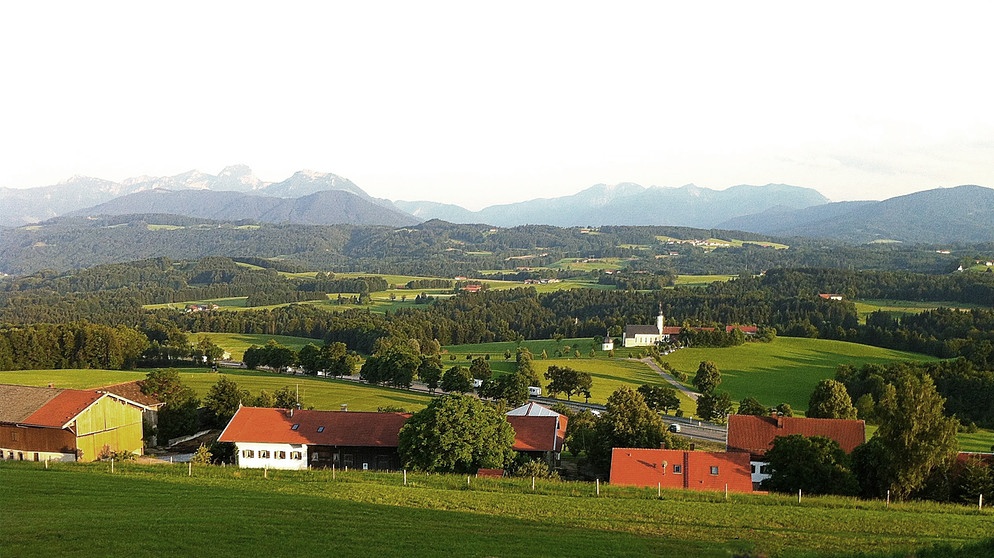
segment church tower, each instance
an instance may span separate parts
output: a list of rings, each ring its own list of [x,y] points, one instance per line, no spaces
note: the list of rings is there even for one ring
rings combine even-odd
[[[665,320],[662,309],[662,305],[660,303],[659,312],[657,319],[657,327],[659,335],[662,335],[663,333],[664,324]]]

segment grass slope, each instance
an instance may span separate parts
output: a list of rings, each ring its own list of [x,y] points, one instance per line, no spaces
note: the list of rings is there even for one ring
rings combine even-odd
[[[540,482],[533,493],[527,480],[475,479],[468,488],[463,477],[411,475],[406,487],[400,474],[347,473],[270,471],[265,479],[261,471],[199,466],[188,477],[186,466],[119,464],[112,475],[107,464],[55,464],[47,471],[40,463],[0,463],[0,506],[17,521],[0,521],[0,539],[10,556],[94,556],[201,555],[213,548],[227,555],[441,556],[728,556],[734,552],[753,551],[780,556],[823,556],[843,553],[905,551],[940,544],[974,544],[990,533],[992,514],[963,506],[866,502],[835,498],[808,498],[798,505],[793,497],[733,494],[727,503],[720,494],[668,491],[658,498],[654,489],[603,486],[599,498],[590,484]]]

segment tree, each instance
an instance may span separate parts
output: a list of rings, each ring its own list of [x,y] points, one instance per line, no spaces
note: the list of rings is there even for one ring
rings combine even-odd
[[[778,405],[775,409],[778,415],[786,417],[793,417],[793,413],[792,408],[788,403],[785,402]]]
[[[646,384],[642,384],[637,390],[644,398],[648,407],[655,411],[667,414],[670,409],[677,409],[680,405],[680,400],[674,388]]]
[[[806,415],[810,418],[856,419],[857,412],[847,391],[845,385],[838,381],[831,379],[826,379],[819,382],[809,398],[809,405]]]
[[[945,400],[938,394],[930,377],[911,372],[899,378],[894,386],[889,386],[877,407],[880,424],[875,436],[889,455],[890,466],[883,471],[888,487],[897,498],[905,498],[923,486],[933,468],[947,466],[955,456],[958,448],[955,419],[945,416],[943,411]]]
[[[482,357],[473,358],[470,368],[471,375],[474,379],[485,380],[489,379],[492,375],[492,371],[489,364],[485,358]]]
[[[554,397],[559,393],[565,393],[569,401],[573,394],[581,393],[590,389],[592,385],[592,379],[589,373],[577,371],[569,367],[549,366],[545,374],[545,378],[550,381],[547,387],[548,392]]]
[[[302,408],[303,403],[302,399],[300,398],[296,389],[289,386],[285,386],[276,390],[273,396],[274,401],[272,407],[286,409]]]
[[[832,494],[855,495],[859,487],[851,471],[849,458],[835,440],[821,436],[807,437],[796,434],[790,436],[776,437],[770,450],[765,453],[772,472],[770,477],[762,485],[772,491],[793,493],[799,490],[811,494]]]
[[[193,350],[193,355],[204,360],[206,363],[211,364],[221,359],[224,354],[224,349],[217,345],[207,336],[203,335],[199,339]]]
[[[693,380],[693,385],[703,394],[712,393],[721,382],[721,377],[720,372],[714,363],[710,361],[702,361]]]
[[[219,427],[225,426],[235,414],[241,402],[249,400],[249,392],[238,388],[237,383],[224,374],[219,379],[209,390],[203,401],[204,407],[210,412],[212,425]]]
[[[462,366],[457,365],[449,368],[442,376],[440,386],[442,390],[451,393],[467,393],[473,390],[473,378],[469,370]]]
[[[595,429],[597,436],[595,442],[590,449],[590,458],[593,465],[603,471],[608,471],[610,464],[612,447],[641,448],[660,448],[663,442],[672,442],[666,431],[666,425],[658,414],[648,407],[641,394],[627,386],[618,389],[607,399],[605,412],[598,418]]]
[[[433,394],[438,387],[442,376],[442,364],[438,355],[424,357],[418,369],[418,376],[428,389],[430,394]]]
[[[982,494],[985,502],[994,502],[994,467],[990,466],[977,456],[971,456],[960,467],[953,486],[953,495],[959,501],[970,504],[977,503],[980,495]]]
[[[519,347],[516,354],[516,372],[524,376],[528,381],[528,386],[540,386],[541,380],[538,374],[534,369],[532,361],[532,354],[527,348]]]
[[[404,466],[412,469],[435,472],[473,473],[480,468],[505,468],[512,463],[515,453],[512,448],[516,434],[499,409],[474,397],[461,395],[443,395],[431,401],[426,408],[413,414],[400,431],[398,449]]]
[[[155,434],[157,443],[166,443],[169,439],[196,432],[198,425],[198,410],[200,403],[193,390],[184,384],[176,370],[157,370],[148,373],[145,380],[141,381],[140,386],[142,393],[149,395],[163,402],[164,406],[158,411],[158,423]]]
[[[763,405],[754,397],[750,396],[742,399],[739,404],[737,414],[742,415],[765,416],[769,414],[769,408]]]
[[[304,372],[312,375],[316,374],[318,370],[325,369],[326,365],[322,355],[322,349],[315,344],[309,343],[298,351],[297,360]]]
[[[727,419],[727,415],[731,413],[732,407],[731,398],[727,392],[716,393],[710,392],[701,394],[697,401],[696,411],[698,416],[703,420],[720,423],[724,423]]]
[[[529,385],[528,380],[524,375],[515,373],[501,375],[484,382],[479,391],[479,396],[504,401],[508,406],[515,407],[521,405],[528,400],[529,394]]]

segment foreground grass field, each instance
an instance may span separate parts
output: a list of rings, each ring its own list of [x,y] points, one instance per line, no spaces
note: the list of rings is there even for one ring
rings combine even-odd
[[[400,473],[269,472],[200,466],[189,477],[186,465],[142,465],[118,462],[112,475],[108,464],[54,464],[47,471],[41,463],[0,462],[0,503],[8,520],[0,522],[4,556],[126,556],[179,555],[314,556],[318,555],[403,557],[420,556],[702,556],[727,557],[734,553],[749,551],[773,556],[806,557],[903,552],[939,544],[957,546],[973,544],[990,535],[994,515],[970,507],[916,503],[890,505],[837,498],[806,498],[799,505],[795,497],[732,494],[727,502],[720,493],[665,491],[659,499],[655,490],[602,485],[599,497],[590,483],[538,482],[534,493],[527,479],[473,479],[467,487],[466,477],[410,475],[406,487]]]

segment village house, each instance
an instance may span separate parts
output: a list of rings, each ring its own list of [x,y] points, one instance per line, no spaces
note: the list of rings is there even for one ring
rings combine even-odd
[[[152,409],[139,403],[106,391],[65,389],[0,384],[0,455],[5,459],[39,461],[93,461],[112,453],[130,453],[141,455],[143,451],[143,428],[142,413]]]
[[[368,470],[395,470],[400,468],[400,459],[397,450],[399,442],[398,436],[400,429],[411,415],[406,413],[389,413],[301,410],[251,407],[240,407],[221,435],[218,441],[235,443],[238,467],[247,468],[299,469],[311,467],[354,468]]]
[[[399,453],[399,432],[411,414],[397,413],[303,410],[248,407],[240,407],[219,437],[219,441],[235,443],[238,466],[244,468],[300,469],[330,467],[370,470],[397,470],[401,468]],[[567,418],[537,404],[530,403],[509,412],[506,418],[515,432],[514,450],[536,459],[542,459],[551,465],[558,463],[564,440]]]
[[[808,437],[823,436],[836,441],[844,452],[850,453],[858,446],[865,442],[865,423],[861,420],[802,418],[778,416],[758,416],[734,414],[729,416],[727,432],[727,451],[744,453],[750,455],[750,463],[752,482],[757,484],[771,477],[765,454],[771,448],[775,438],[797,434]]]
[[[744,453],[691,451],[670,449],[614,448],[612,452],[610,484],[697,490],[752,492],[753,488],[750,471],[749,455]]]

